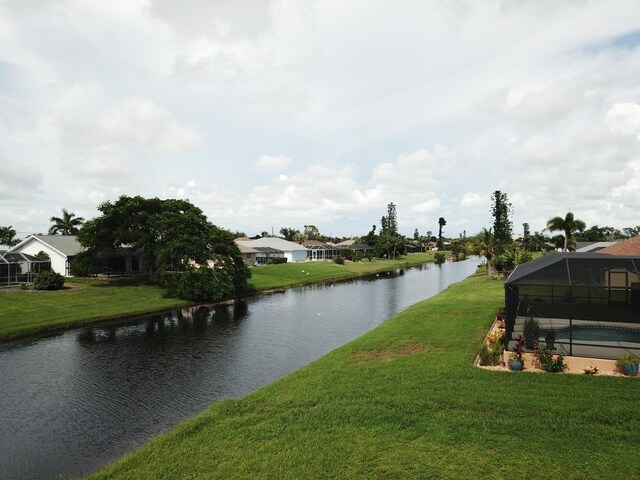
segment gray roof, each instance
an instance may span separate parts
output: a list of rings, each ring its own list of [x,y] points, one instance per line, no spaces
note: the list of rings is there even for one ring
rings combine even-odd
[[[84,250],[78,241],[76,235],[31,235],[24,240],[11,250],[13,250],[30,240],[34,238],[50,246],[56,250],[67,256],[73,256]]]
[[[287,241],[283,239],[272,237],[265,237],[260,239],[250,240],[235,240],[238,244],[253,248],[260,247],[266,247],[276,249],[284,252],[291,251],[308,251],[305,247],[296,243]]]
[[[581,253],[590,252],[594,252],[599,250],[616,244],[621,241],[616,241],[606,242],[577,242],[575,247],[577,247],[575,251]]]

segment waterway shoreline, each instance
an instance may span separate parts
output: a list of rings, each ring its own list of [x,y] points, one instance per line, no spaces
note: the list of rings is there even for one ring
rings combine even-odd
[[[326,277],[311,281],[304,279],[292,282],[288,281],[275,286],[263,287],[231,299],[215,302],[180,302],[156,308],[144,308],[123,313],[101,316],[92,316],[62,323],[41,325],[30,329],[4,332],[0,332],[0,343],[42,338],[58,334],[81,327],[98,327],[123,322],[132,318],[148,315],[160,314],[176,309],[200,306],[220,306],[233,304],[239,300],[263,294],[281,293],[291,288],[328,282],[336,282],[347,281],[376,274],[433,262],[433,258],[421,256],[419,260],[413,260],[408,255],[405,261],[400,264],[375,268],[361,272],[353,272]],[[320,264],[317,262],[303,262],[298,264],[308,269]],[[31,292],[14,292],[26,294]],[[72,278],[69,283],[74,283]],[[51,294],[57,292],[47,292]]]

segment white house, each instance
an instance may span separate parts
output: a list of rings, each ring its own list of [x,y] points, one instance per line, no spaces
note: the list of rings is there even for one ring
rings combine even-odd
[[[30,235],[21,242],[9,250],[9,253],[23,253],[34,256],[42,251],[48,254],[50,258],[52,270],[65,276],[69,276],[69,265],[74,256],[83,250],[75,235]]]
[[[271,256],[283,256],[287,258],[287,262],[303,262],[307,260],[307,254],[308,250],[303,246],[296,243],[273,237],[265,237],[255,240],[243,240],[237,239],[236,244],[252,248],[258,252],[257,256],[265,252],[272,254]],[[277,253],[281,253],[278,255],[274,255]]]

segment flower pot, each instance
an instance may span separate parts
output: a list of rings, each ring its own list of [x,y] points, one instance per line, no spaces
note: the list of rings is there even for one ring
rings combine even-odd
[[[515,371],[519,371],[523,370],[524,366],[524,365],[523,361],[509,359],[509,366],[510,370]]]
[[[639,364],[637,363],[633,363],[629,364],[626,364],[622,366],[623,374],[626,375],[633,376],[637,376],[639,371]]]

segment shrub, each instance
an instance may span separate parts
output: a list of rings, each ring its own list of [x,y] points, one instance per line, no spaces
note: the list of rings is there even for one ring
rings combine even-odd
[[[33,256],[41,260],[50,260],[50,258],[49,254],[41,250],[36,254]]]
[[[64,284],[64,277],[56,272],[50,271],[44,271],[37,274],[34,279],[33,284],[34,289],[39,290],[58,290],[62,288]]]
[[[480,365],[487,366],[493,366],[498,365],[502,362],[502,358],[504,349],[504,345],[500,342],[496,342],[490,348],[488,344],[484,343],[481,349],[480,354]]]
[[[436,264],[442,264],[445,262],[446,258],[445,254],[441,252],[436,252],[434,255],[434,259]]]
[[[540,345],[536,344],[537,348],[535,355],[542,370],[553,373],[562,372],[566,369],[566,365],[564,362],[564,354],[561,352],[555,356],[554,356],[552,351],[545,345]]]
[[[287,258],[285,257],[274,257],[270,260],[272,260],[272,264],[283,264],[287,263]]]
[[[345,260],[344,258],[340,256],[337,256],[333,258],[333,262],[340,265],[344,265],[345,264]]]

